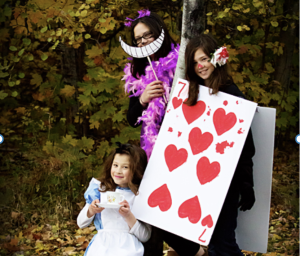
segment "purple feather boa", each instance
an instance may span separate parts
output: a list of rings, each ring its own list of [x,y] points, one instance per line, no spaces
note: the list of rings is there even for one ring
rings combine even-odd
[[[147,108],[143,111],[142,116],[138,118],[137,123],[143,122],[142,127],[140,142],[141,142],[141,146],[145,151],[149,160],[153,149],[156,139],[158,135],[163,118],[165,114],[165,110],[166,104],[162,96],[159,98],[155,98],[150,101]],[[176,68],[179,52],[179,44],[175,48],[172,44],[172,49],[168,55],[164,58],[160,58],[159,61],[152,61],[153,70],[154,69],[159,80],[163,82],[163,85],[165,92],[166,99],[169,100],[169,95],[171,88]],[[131,64],[127,63],[124,69],[125,74],[122,80],[125,80],[125,91],[133,94],[129,97],[139,97],[144,91],[147,85],[152,82],[156,80],[156,79],[150,65],[147,66],[145,70],[145,75],[143,75],[138,79],[134,78],[131,73]]]

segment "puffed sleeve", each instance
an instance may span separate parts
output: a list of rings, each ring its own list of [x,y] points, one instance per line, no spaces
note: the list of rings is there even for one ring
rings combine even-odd
[[[142,243],[147,242],[150,238],[152,229],[150,225],[146,223],[142,222],[138,220],[136,222],[129,232],[131,234],[132,234],[138,238]]]
[[[92,221],[93,221],[95,216],[93,216],[89,218],[87,216],[88,209],[90,205],[94,200],[99,199],[100,202],[100,194],[99,190],[100,182],[94,178],[90,181],[90,182],[89,186],[84,194],[84,197],[86,201],[86,204],[79,214],[77,219],[77,223],[80,228],[84,228],[90,225]],[[101,225],[102,224],[97,222],[101,222],[101,218],[99,214],[99,218],[98,216],[96,216],[97,224],[95,221],[95,227],[96,225],[97,231],[100,227]],[[99,227],[97,227],[98,226],[99,224]]]

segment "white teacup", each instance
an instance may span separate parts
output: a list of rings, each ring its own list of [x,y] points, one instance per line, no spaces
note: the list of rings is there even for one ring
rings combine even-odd
[[[124,195],[118,192],[108,191],[106,192],[107,196],[107,203],[110,204],[117,204],[121,202],[125,199]]]

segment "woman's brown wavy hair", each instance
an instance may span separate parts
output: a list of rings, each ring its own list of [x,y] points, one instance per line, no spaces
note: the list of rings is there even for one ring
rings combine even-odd
[[[113,150],[106,160],[104,164],[103,173],[99,179],[101,183],[100,188],[102,192],[111,191],[115,191],[118,185],[114,183],[114,181],[111,175],[111,169],[114,158],[116,154],[124,154],[129,155],[130,159],[130,164],[131,178],[128,184],[128,186],[135,195],[139,194],[138,193],[138,189],[147,165],[147,157],[145,151],[139,147],[134,145],[129,144],[125,144],[125,148],[124,146],[120,148]]]
[[[139,23],[142,23],[149,27],[150,30],[153,34],[155,39],[157,39],[160,35],[163,28],[164,30],[164,35],[165,35],[163,43],[159,50],[155,53],[155,60],[159,60],[159,58],[166,57],[172,49],[171,45],[174,44],[175,46],[175,42],[173,39],[170,35],[166,26],[164,22],[161,18],[160,16],[153,12],[151,12],[150,16],[145,16],[132,22],[131,29],[132,27],[131,32],[132,43],[133,45],[134,35],[134,30],[135,26]],[[145,69],[148,64],[149,64],[147,58],[133,58],[131,68],[131,72],[133,76],[137,79],[142,75],[145,75]]]
[[[201,35],[190,40],[186,48],[185,53],[185,61],[186,69],[185,76],[189,83],[189,94],[188,99],[184,103],[190,106],[194,106],[197,102],[199,91],[199,85],[204,85],[204,80],[197,75],[194,70],[194,58],[195,54],[198,49],[202,49],[205,54],[210,58],[213,53],[219,48],[217,42],[211,35],[207,34],[201,34]],[[216,94],[220,89],[225,87],[233,82],[232,78],[229,74],[227,64],[220,66],[217,63],[217,66],[212,73],[209,80],[207,80],[207,86],[211,89],[210,92],[212,94]]]

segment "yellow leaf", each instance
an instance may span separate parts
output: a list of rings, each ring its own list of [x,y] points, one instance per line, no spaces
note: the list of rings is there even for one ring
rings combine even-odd
[[[56,36],[61,36],[62,34],[62,29],[60,28],[58,28],[56,32]]]
[[[243,10],[243,13],[246,13],[250,12],[250,8],[246,8],[248,9]]]
[[[271,25],[274,27],[277,27],[279,25],[277,21],[271,21]]]
[[[92,48],[88,50],[86,50],[86,55],[90,58],[96,58],[94,57],[98,56],[102,54],[102,49],[98,49],[100,48],[97,46],[92,46]]]
[[[62,90],[61,88],[60,92],[61,94],[65,94],[66,97],[71,97],[75,92],[76,91],[74,86],[66,85],[65,86]]]
[[[243,78],[241,74],[242,73],[237,73],[239,72],[235,73],[233,76],[233,79],[235,83],[243,83]]]
[[[241,26],[237,26],[237,29],[240,31],[242,31],[242,27]]]
[[[98,121],[92,121],[90,120],[91,125],[90,123],[90,129],[96,128],[97,130],[99,128],[100,124]]]
[[[212,15],[212,12],[210,12],[205,15],[210,16]]]
[[[84,10],[79,14],[83,17],[85,17],[87,14],[87,10]]]
[[[259,7],[264,3],[262,2],[257,1],[259,2],[254,2],[252,3],[254,7],[258,8]]]
[[[79,9],[79,10],[84,9],[86,4],[85,3],[81,5]]]
[[[75,147],[77,143],[78,140],[74,139],[73,139],[71,135],[67,135],[64,137],[63,138],[62,142],[65,144],[69,144]]]
[[[230,10],[230,8],[227,8],[223,11],[225,12],[229,12]]]

